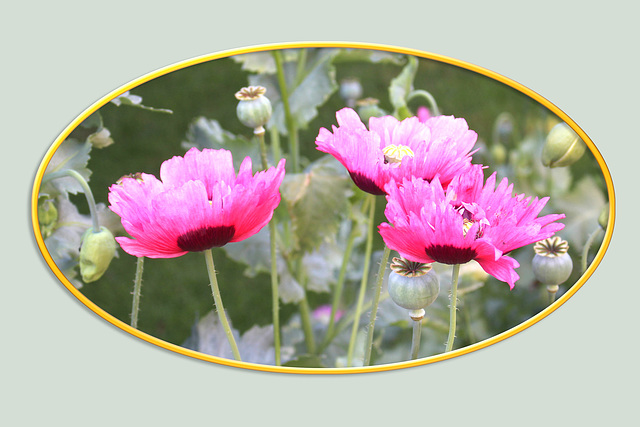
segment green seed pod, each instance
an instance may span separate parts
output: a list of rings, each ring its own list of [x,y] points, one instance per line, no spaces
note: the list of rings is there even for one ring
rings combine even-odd
[[[242,124],[253,129],[255,133],[260,133],[264,132],[263,126],[268,122],[272,114],[272,107],[268,98],[264,96],[266,89],[260,86],[251,86],[240,89],[234,96],[240,101],[237,106],[237,116]]]
[[[39,224],[43,227],[53,226],[57,223],[58,217],[58,212],[56,207],[53,201],[49,198],[45,198],[39,205],[37,210],[38,214],[38,218]]]
[[[579,160],[586,150],[586,145],[572,128],[563,121],[552,128],[547,137],[542,153],[542,161],[543,165],[551,168],[568,166]]]
[[[423,309],[433,303],[437,297],[439,292],[439,281],[437,275],[432,271],[431,265],[413,262],[399,258],[394,258],[391,267],[392,271],[390,274],[388,282],[388,289],[391,299],[399,306],[412,311]]]
[[[564,282],[570,277],[573,267],[572,259],[568,253],[569,246],[568,243],[557,236],[548,239],[538,242],[534,246],[534,250],[536,254],[532,261],[532,266],[533,272],[537,280],[544,284],[553,286],[558,285]]]
[[[388,114],[378,106],[379,100],[372,98],[367,98],[356,101],[357,111],[360,117],[366,125],[371,117],[382,117]]]
[[[112,233],[106,227],[100,227],[100,231],[95,233],[92,228],[88,229],[84,235],[80,250],[79,262],[81,275],[84,282],[88,283],[96,281],[104,274],[115,254],[116,248],[116,242]]]
[[[606,231],[607,227],[609,220],[609,212],[610,208],[609,203],[606,203],[606,204],[601,211],[601,212],[598,218],[598,222],[602,229]]]

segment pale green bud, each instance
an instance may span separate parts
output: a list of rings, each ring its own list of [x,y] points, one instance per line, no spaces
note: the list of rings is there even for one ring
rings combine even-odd
[[[272,114],[272,107],[268,98],[264,96],[266,89],[260,86],[251,86],[240,89],[234,96],[240,101],[237,107],[237,116],[242,124],[253,129],[255,133],[265,132],[263,126],[268,122]]]
[[[542,153],[542,161],[543,165],[551,168],[568,166],[579,160],[586,150],[586,145],[573,129],[563,121],[552,128],[547,137]]]
[[[116,242],[112,233],[106,227],[100,227],[100,231],[96,232],[91,228],[86,231],[84,235],[80,250],[79,262],[81,275],[84,282],[88,283],[96,281],[104,274],[115,254],[116,248]]]
[[[58,218],[58,212],[56,207],[54,203],[51,199],[46,198],[40,203],[39,203],[37,212],[38,214],[38,221],[41,228],[42,235],[45,239],[51,235],[53,231],[57,224]]]
[[[100,130],[92,134],[88,137],[88,141],[92,144],[93,147],[98,148],[103,148],[113,144],[114,140],[109,136],[111,135],[109,130],[105,128],[101,128]]]

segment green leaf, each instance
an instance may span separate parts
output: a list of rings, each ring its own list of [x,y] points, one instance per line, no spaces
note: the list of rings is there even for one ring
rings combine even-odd
[[[351,194],[351,181],[343,167],[331,156],[325,156],[310,165],[304,173],[286,175],[281,188],[281,192],[292,220],[295,241],[294,247],[304,252],[310,252],[317,248],[322,242],[334,239],[342,218],[348,211],[348,199]]]
[[[173,111],[169,109],[156,108],[143,105],[142,102],[142,97],[132,94],[128,90],[126,92],[110,101],[117,106],[125,105],[155,112],[173,114]]]
[[[182,147],[187,150],[192,147],[196,147],[200,149],[208,148],[213,149],[225,149],[230,150],[233,154],[234,167],[237,171],[240,165],[246,156],[251,157],[254,171],[261,169],[261,157],[258,143],[243,136],[237,136],[223,129],[218,121],[208,119],[203,117],[199,117],[192,122],[187,130],[186,141],[182,142]]]
[[[336,79],[336,72],[332,62],[339,53],[339,49],[308,49],[305,66],[301,76],[297,76],[297,63],[285,62],[284,68],[291,113],[297,126],[302,129],[306,128],[309,122],[317,116],[319,107],[339,88]],[[284,111],[284,106],[280,98],[280,91],[278,81],[275,75],[258,74],[249,76],[249,83],[254,86],[264,86],[267,90],[266,95],[274,107],[269,126],[275,126],[283,135],[287,134]]]
[[[259,52],[249,53],[233,56],[232,59],[236,62],[242,64],[242,70],[248,71],[253,73],[268,74],[276,74],[276,66],[272,51],[267,51],[265,52]],[[286,49],[281,51],[284,63],[294,61],[298,58],[298,53],[299,49]]]
[[[587,236],[590,234],[598,227],[598,218],[602,209],[606,203],[606,200],[594,178],[588,175],[578,182],[574,190],[570,193],[565,195],[561,198],[551,198],[551,202],[553,206],[555,213],[565,213],[566,219],[558,221],[565,224],[565,228],[558,233],[573,246],[576,248],[582,248],[586,241]]]
[[[260,272],[270,274],[271,257],[270,250],[270,244],[269,227],[264,227],[260,232],[242,241],[230,243],[223,247],[229,257],[235,261],[247,265],[243,273],[248,277],[254,277]],[[299,302],[304,296],[304,290],[301,285],[297,282],[289,271],[286,262],[278,250],[276,261],[279,285],[279,297],[285,303],[292,303]]]
[[[366,49],[352,49],[348,48],[346,49],[342,49],[336,57],[333,63],[346,62],[355,62],[388,63],[396,65],[401,65],[405,63],[405,56],[403,55],[390,52],[381,51]]]
[[[48,165],[42,180],[46,180],[48,174],[68,170],[76,170],[88,183],[91,172],[86,166],[90,158],[90,153],[92,146],[89,142],[81,143],[73,139],[67,139],[59,146]],[[67,198],[67,193],[75,194],[83,192],[82,186],[72,177],[61,177],[45,182],[41,187],[39,192],[48,194],[52,197],[59,195],[63,195]]]
[[[316,355],[302,355],[283,364],[283,366],[291,367],[322,368],[326,367],[323,362],[320,356]]]
[[[231,348],[222,325],[216,312],[211,310],[207,315],[195,323],[192,328],[192,335],[183,343],[184,347],[203,353],[229,359],[233,359]],[[246,362],[267,365],[275,365],[275,352],[273,346],[274,341],[272,325],[262,327],[255,325],[240,336],[239,332],[232,328],[232,332],[236,341],[242,360]],[[293,348],[286,345],[281,346],[281,362],[287,362],[293,355]]]
[[[389,89],[389,95],[390,101],[394,108],[394,115],[400,119],[404,119],[410,115],[406,100],[408,95],[413,89],[413,84],[418,68],[418,60],[413,56],[408,56],[408,62],[399,75],[391,81]]]

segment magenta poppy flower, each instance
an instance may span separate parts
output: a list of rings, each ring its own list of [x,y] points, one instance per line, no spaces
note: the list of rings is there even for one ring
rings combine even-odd
[[[356,112],[348,107],[336,112],[339,127],[332,126],[333,133],[324,128],[320,129],[316,142],[318,150],[333,155],[349,172],[355,184],[364,191],[376,195],[386,194],[385,185],[392,180],[399,183],[404,178],[415,176],[430,181],[437,176],[444,187],[458,174],[465,171],[471,164],[471,151],[477,139],[477,134],[469,129],[465,120],[451,116],[431,117],[422,124],[416,116],[400,121],[391,116],[371,117],[369,121],[369,129],[364,125]]]
[[[138,174],[134,177],[123,178],[119,183],[111,186],[109,195],[110,209],[120,216],[125,230],[134,238],[116,237],[123,250],[131,255],[153,258],[171,258],[180,256],[192,251],[197,252],[245,239],[255,234],[269,222],[280,201],[279,187],[283,179],[285,161],[281,160],[277,167],[252,174],[252,160],[246,156],[236,177],[231,152],[224,150],[199,149],[191,148],[184,157],[176,156],[162,163],[160,170],[160,180],[149,174]]]
[[[563,224],[553,222],[566,216],[562,214],[554,214],[538,217],[549,198],[525,198],[524,194],[512,196],[513,186],[504,178],[496,188],[496,173],[492,174],[485,183],[481,165],[474,165],[467,174],[456,177],[445,191],[437,178],[430,183],[420,179],[404,180],[400,187],[390,184],[386,187],[389,192],[385,215],[392,224],[384,223],[378,227],[386,244],[409,260],[426,263],[462,264],[475,259],[487,273],[509,284],[511,289],[519,278],[514,269],[520,266],[516,260],[506,255],[510,251],[547,238],[563,228]]]

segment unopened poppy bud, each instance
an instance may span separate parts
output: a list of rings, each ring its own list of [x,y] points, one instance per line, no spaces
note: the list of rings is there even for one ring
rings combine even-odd
[[[51,235],[53,231],[56,226],[58,219],[58,212],[56,207],[54,203],[51,199],[46,198],[43,202],[39,204],[38,209],[38,221],[41,228],[41,231],[45,239]]]
[[[600,226],[601,226],[604,231],[605,229],[606,231],[609,220],[609,212],[610,208],[609,203],[606,203],[606,204],[601,211],[601,212],[598,218],[598,222]]]
[[[353,107],[358,99],[363,95],[363,89],[360,82],[357,78],[346,78],[341,80],[340,85],[339,93],[342,99],[344,99],[348,107]]]
[[[394,258],[391,267],[392,271],[389,276],[388,283],[388,289],[390,297],[397,305],[411,311],[421,310],[433,303],[437,297],[439,292],[439,282],[438,277],[433,271],[430,264],[425,264],[409,261],[403,258]],[[417,318],[417,312],[410,315]]]
[[[112,233],[106,227],[100,227],[100,231],[96,232],[91,228],[85,232],[80,250],[79,262],[81,275],[84,282],[88,283],[96,281],[104,274],[115,254],[116,246],[116,242]]]
[[[534,250],[536,254],[533,259],[532,264],[533,273],[538,281],[549,286],[556,286],[566,281],[570,276],[573,268],[573,264],[570,256],[568,253],[569,246],[566,241],[556,236],[537,242],[534,246]]]
[[[103,148],[108,146],[114,143],[114,140],[110,136],[110,132],[107,128],[102,128],[97,132],[92,134],[88,137],[88,141],[92,144],[93,147],[98,148]]]
[[[240,101],[237,106],[237,116],[241,123],[246,126],[254,129],[254,133],[259,134],[264,132],[263,126],[268,122],[272,114],[272,107],[268,98],[264,96],[266,89],[260,86],[251,86],[240,89],[234,96]]]
[[[579,160],[586,150],[586,145],[573,129],[563,121],[552,128],[547,137],[542,153],[542,161],[543,165],[551,168],[568,166]]]
[[[367,98],[356,101],[358,115],[366,125],[371,117],[382,117],[388,114],[378,106],[379,100],[372,98]]]

